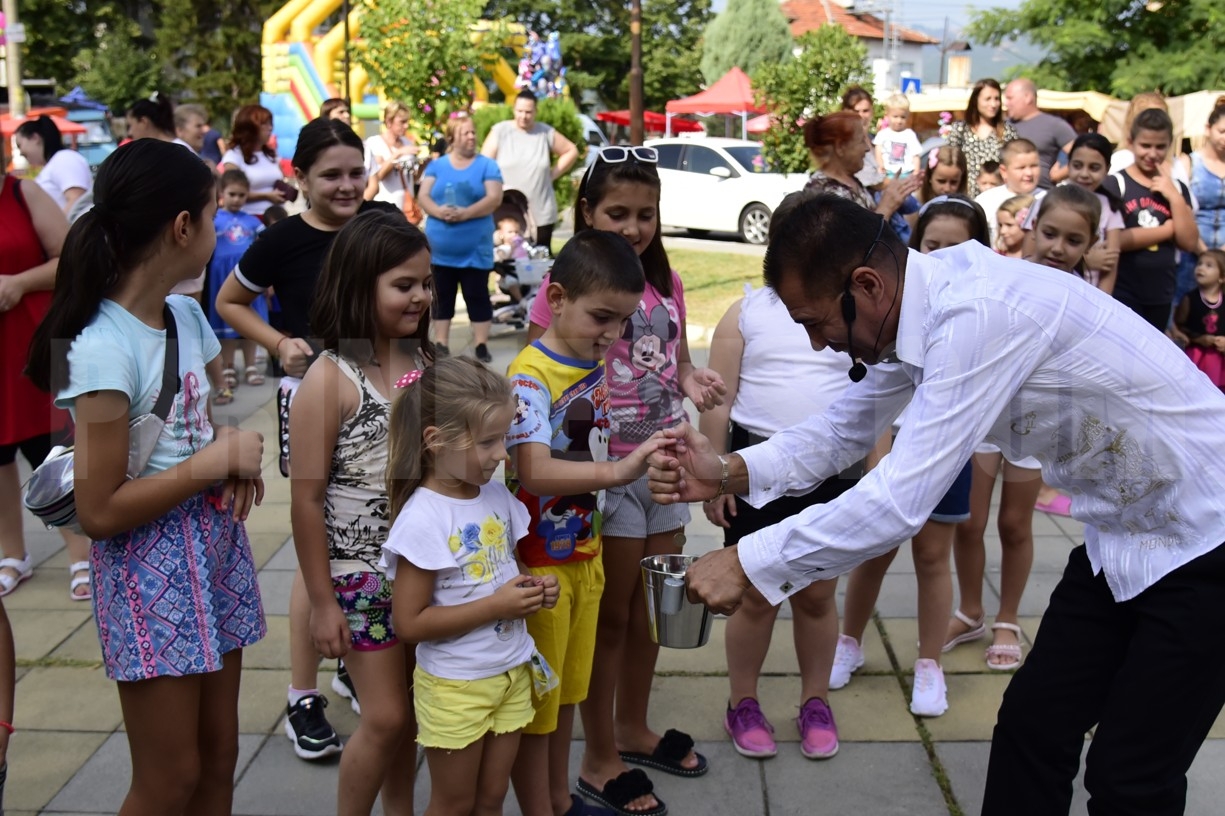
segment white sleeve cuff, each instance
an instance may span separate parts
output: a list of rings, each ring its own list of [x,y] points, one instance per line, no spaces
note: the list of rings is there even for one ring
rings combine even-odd
[[[811,576],[797,575],[787,567],[781,551],[782,541],[775,526],[766,528],[741,539],[737,549],[742,568],[753,585],[771,605],[777,605],[791,595],[812,583]]]

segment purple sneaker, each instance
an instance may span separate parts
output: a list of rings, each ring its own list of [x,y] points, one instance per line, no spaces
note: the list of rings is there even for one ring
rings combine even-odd
[[[822,699],[814,697],[810,699],[801,707],[800,714],[796,721],[801,739],[801,752],[807,759],[827,759],[832,757],[838,752],[839,746],[837,730],[831,709]]]
[[[742,755],[751,758],[768,758],[777,755],[777,748],[772,735],[774,730],[762,712],[758,703],[754,698],[744,698],[734,709],[729,707],[725,719],[724,728],[732,739],[735,750]]]

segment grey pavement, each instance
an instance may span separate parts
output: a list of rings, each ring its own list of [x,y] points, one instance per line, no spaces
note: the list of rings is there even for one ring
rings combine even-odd
[[[673,726],[692,733],[712,766],[709,774],[693,781],[652,773],[658,792],[675,815],[858,813],[940,816],[978,813],[995,711],[1009,678],[985,669],[981,644],[966,645],[944,656],[951,708],[943,717],[918,721],[907,709],[911,666],[916,655],[914,564],[904,546],[886,579],[875,619],[864,640],[867,662],[852,682],[830,696],[840,729],[841,751],[834,759],[815,763],[800,756],[793,719],[798,707],[799,684],[788,611],[781,614],[763,672],[760,702],[778,731],[779,756],[761,762],[736,755],[721,727],[727,692],[722,620],[716,621],[710,643],[699,650],[662,650],[653,687],[651,724],[660,731]],[[88,605],[69,601],[66,555],[59,537],[39,528],[31,516],[25,525],[28,547],[38,567],[33,578],[4,600],[16,636],[19,678],[6,803],[9,814],[114,814],[125,793],[131,767],[115,689],[102,672],[97,636]],[[251,815],[334,813],[338,763],[309,764],[296,758],[283,731],[285,692],[289,679],[287,593],[296,563],[289,527],[287,481],[276,475],[271,444],[264,470],[270,474],[267,501],[251,518],[249,528],[269,625],[269,637],[246,651],[240,700],[240,747],[234,813]],[[1078,524],[1037,514],[1034,570],[1022,611],[1026,636],[1031,639],[1070,549],[1081,541]],[[1191,771],[1187,814],[1216,816],[1225,797],[1225,724],[1218,722]],[[275,426],[270,385],[237,388],[235,403],[216,413],[270,436]],[[699,554],[721,546],[720,534],[695,510],[685,551]],[[496,368],[505,368],[522,343],[523,332],[506,332],[490,341]],[[993,612],[999,581],[998,542],[993,533],[988,542],[987,607]],[[358,721],[344,701],[333,694],[328,715],[343,736],[352,733]],[[417,784],[417,811],[423,813],[429,790],[428,771],[421,767]],[[466,327],[456,324],[452,349],[467,348]],[[1085,796],[1078,782],[1074,814],[1085,814]],[[318,685],[327,689],[333,667],[325,662]],[[582,749],[581,735],[573,747],[574,769]],[[504,812],[520,813],[511,796]],[[1137,715],[1161,716],[1156,706]]]

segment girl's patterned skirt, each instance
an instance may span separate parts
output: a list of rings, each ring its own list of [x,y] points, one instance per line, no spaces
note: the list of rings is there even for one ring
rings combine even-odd
[[[221,505],[219,488],[193,496],[156,521],[120,535],[93,543],[91,550],[94,609],[107,676],[117,681],[134,681],[167,676],[182,676],[220,670],[225,653],[254,644],[267,633],[252,555],[244,525],[233,520],[231,512]]]

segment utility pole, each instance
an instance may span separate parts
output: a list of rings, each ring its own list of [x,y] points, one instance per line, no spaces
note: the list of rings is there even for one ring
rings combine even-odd
[[[641,0],[631,0],[630,13],[631,55],[631,63],[629,83],[630,141],[632,145],[641,145],[644,138],[644,102],[642,56],[642,28],[641,21],[642,13]],[[5,0],[6,3],[14,0]]]
[[[342,10],[344,45],[343,52],[343,90],[342,94],[346,108],[351,110],[352,106],[350,96],[350,26],[349,22],[350,12],[350,0],[343,0]]]
[[[25,113],[24,90],[22,80],[20,45],[24,40],[24,32],[18,21],[17,6],[16,0],[2,0],[2,7],[5,17],[6,47],[5,45],[9,104],[9,114],[14,119],[24,118]]]

